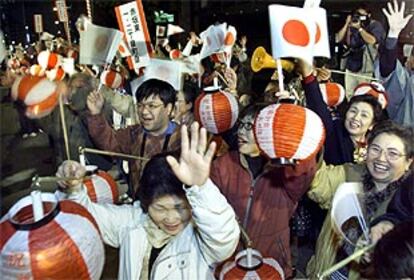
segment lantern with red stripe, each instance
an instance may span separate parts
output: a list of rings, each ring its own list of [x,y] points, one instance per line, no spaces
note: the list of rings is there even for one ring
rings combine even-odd
[[[376,98],[380,105],[381,105],[382,109],[385,109],[388,104],[388,99],[387,94],[384,87],[379,83],[375,82],[370,82],[372,83],[362,83],[357,86],[354,90],[354,96],[365,95],[370,95]]]
[[[227,262],[223,267],[219,279],[222,280],[237,280],[241,279],[270,280],[284,280],[284,274],[283,270],[277,261],[272,258],[263,258],[260,253],[256,250],[250,248],[245,250],[238,253],[235,258],[235,261]],[[248,257],[249,251],[250,249],[251,257]]]
[[[54,81],[59,81],[63,80],[65,76],[65,72],[62,67],[59,66],[51,70],[47,71],[46,72],[46,76],[49,80]]]
[[[299,106],[291,104],[274,104],[266,107],[260,111],[255,120],[254,127],[254,133],[256,141],[261,151],[265,153],[270,159],[304,160],[307,159],[317,153],[323,144],[325,137],[325,132],[323,124],[319,116],[309,109]]]
[[[31,66],[29,70],[30,75],[35,76],[41,77],[45,75],[45,71],[40,65],[36,64],[35,64]]]
[[[194,112],[196,120],[210,132],[216,134],[226,131],[233,127],[238,118],[239,110],[236,98],[231,94],[213,86],[204,89],[204,93],[202,94],[196,99]]]
[[[116,89],[122,86],[123,82],[123,78],[121,74],[121,73],[118,72],[110,69],[108,70],[104,70],[101,75],[100,77],[101,83],[112,89]]]
[[[61,64],[62,59],[61,56],[55,53],[50,52],[49,50],[45,50],[45,51],[40,52],[37,58],[38,62],[38,63],[42,68],[47,70],[52,69],[56,67]]]
[[[338,83],[328,82],[326,83],[322,83],[320,84],[320,88],[322,95],[322,97],[325,102],[328,106],[329,107],[335,107],[341,104],[343,101],[345,97],[345,90],[343,86]]]
[[[108,203],[115,204],[118,202],[119,194],[118,188],[116,183],[112,176],[106,172],[99,170],[100,171],[95,171],[93,175],[88,179],[83,182],[87,190],[88,195],[93,202],[100,203]]]
[[[56,90],[57,86],[54,82],[50,81],[45,77],[37,77],[29,75],[18,77],[14,82],[12,88],[12,98],[15,100],[19,99],[27,106],[26,111],[26,115],[30,118],[40,118],[45,116],[52,112],[58,103],[58,95]]]
[[[96,222],[90,213],[81,205],[71,201],[63,201],[57,202],[56,195],[49,193],[42,193],[39,206],[43,208],[44,215],[37,219],[31,196],[27,196],[17,202],[3,218],[0,222],[0,247],[1,257],[0,274],[2,279],[99,279],[103,270],[104,260],[104,248]]]

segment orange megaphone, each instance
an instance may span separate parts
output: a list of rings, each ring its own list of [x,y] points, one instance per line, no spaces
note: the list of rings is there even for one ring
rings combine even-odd
[[[278,66],[276,66],[276,61],[271,55],[266,52],[265,48],[264,48],[260,46],[256,48],[253,54],[251,61],[251,67],[254,72],[258,72],[262,69],[267,68],[274,69]],[[282,59],[281,58],[282,68],[282,69],[288,72],[291,72],[294,68],[294,63],[288,60]]]

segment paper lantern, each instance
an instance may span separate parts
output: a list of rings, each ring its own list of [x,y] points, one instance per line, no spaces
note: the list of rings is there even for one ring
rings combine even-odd
[[[62,67],[59,66],[51,70],[47,71],[46,72],[46,76],[49,80],[54,81],[59,81],[63,80],[65,76],[65,72]]]
[[[83,182],[87,190],[88,195],[93,202],[100,203],[108,203],[115,204],[118,202],[119,194],[118,188],[116,183],[114,179],[106,172],[99,170],[94,173],[91,177]]]
[[[17,78],[12,86],[12,98],[15,100],[19,99],[27,106],[26,111],[26,116],[30,118],[40,118],[45,116],[51,113],[58,103],[58,95],[56,90],[57,86],[54,82],[50,81],[45,77],[37,77],[29,75],[25,75]]]
[[[343,86],[338,83],[328,82],[326,83],[322,83],[320,84],[320,88],[322,95],[322,97],[325,102],[328,106],[329,107],[335,107],[341,104],[343,101],[345,97],[345,90]]]
[[[104,260],[104,247],[100,235],[99,229],[92,215],[81,205],[71,201],[63,201],[57,202],[56,195],[49,193],[42,193],[39,206],[43,205],[45,215],[39,220],[35,221],[36,213],[32,206],[33,205],[31,196],[27,196],[17,202],[3,218],[0,222],[0,244],[1,260],[0,271],[1,279],[99,279],[103,270]]]
[[[216,134],[226,131],[233,127],[238,118],[239,110],[236,98],[231,94],[214,87],[209,87],[203,90],[205,91],[195,100],[195,107],[194,111],[195,119],[210,132]]]
[[[41,77],[45,75],[45,71],[40,65],[36,64],[35,64],[31,66],[29,70],[30,75],[35,76]]]
[[[38,62],[38,63],[42,68],[47,70],[52,69],[56,67],[61,64],[62,58],[61,56],[55,53],[51,53],[49,50],[45,50],[45,51],[40,52],[37,58]]]
[[[277,261],[272,258],[263,258],[260,253],[256,250],[252,249],[248,249],[238,253],[235,258],[236,261],[228,262],[223,266],[219,279],[222,280],[238,280],[243,279],[266,280],[284,280],[284,274],[283,270]],[[251,250],[251,260],[249,264],[247,255],[249,250]]]
[[[170,51],[169,54],[171,60],[176,60],[181,58],[182,56],[182,54],[180,50],[178,49],[174,49]]]
[[[385,109],[388,104],[388,99],[387,94],[384,87],[380,84],[376,82],[373,82],[369,83],[362,83],[357,86],[354,91],[354,96],[365,95],[370,95],[376,98],[380,105],[381,105],[382,109]]]
[[[254,127],[254,133],[257,144],[262,152],[272,159],[305,160],[317,153],[323,144],[325,137],[325,132],[323,124],[319,116],[309,109],[299,106],[291,104],[274,104],[268,106],[261,110],[255,120]]]
[[[104,70],[101,75],[100,78],[101,82],[108,87],[114,89],[116,89],[122,86],[123,82],[123,78],[121,74],[122,73],[117,72],[113,70]]]

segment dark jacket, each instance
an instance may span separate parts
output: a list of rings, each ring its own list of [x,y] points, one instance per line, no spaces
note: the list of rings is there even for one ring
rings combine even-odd
[[[313,158],[294,167],[279,167],[277,168],[266,165],[263,172],[254,179],[247,166],[247,162],[245,158],[234,150],[218,158],[213,162],[211,174],[212,179],[229,201],[241,221],[245,220],[246,211],[249,197],[251,194],[252,200],[250,214],[247,223],[246,231],[253,242],[253,247],[259,250],[263,256],[269,256],[275,258],[284,269],[285,275],[291,276],[291,267],[290,236],[289,221],[295,211],[298,201],[307,190],[316,170],[316,162]]]
[[[324,147],[325,148],[324,157],[325,162],[329,165],[330,164],[337,165],[349,162],[354,162],[354,145],[345,127],[342,119],[338,119],[334,120],[331,115],[331,113],[323,99],[318,82],[313,75],[306,78],[302,83],[306,98],[307,107],[316,113],[321,118],[324,125],[325,126],[326,136]]]

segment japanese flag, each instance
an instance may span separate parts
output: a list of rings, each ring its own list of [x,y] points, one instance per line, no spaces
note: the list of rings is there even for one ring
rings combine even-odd
[[[227,23],[223,23],[218,25],[212,25],[206,30],[200,34],[200,38],[203,40],[203,44],[202,48],[200,52],[200,59],[207,57],[215,53],[226,52],[228,55],[230,57],[233,46],[236,40],[237,32],[235,28],[230,25],[228,27]]]
[[[329,39],[327,21],[326,10],[322,8],[310,8],[312,9],[307,9],[308,13],[312,16],[315,21],[316,25],[315,43],[313,49],[313,57],[325,57],[330,58],[330,54]]]
[[[315,43],[316,29],[314,18],[309,16],[309,9],[305,9],[296,7],[292,7],[281,5],[269,5],[269,13],[271,36],[272,54],[274,58],[295,57],[303,59],[312,65],[313,49]]]
[[[167,30],[167,36],[171,36],[175,34],[182,33],[185,31],[184,29],[177,25],[169,24],[168,23]]]
[[[85,31],[80,32],[80,63],[83,64],[102,65],[107,63],[111,63],[115,55],[119,45],[123,37],[123,33],[118,30],[104,27],[96,25],[89,23]]]
[[[183,64],[179,61],[175,60],[175,61],[168,60],[156,59],[151,58],[149,65],[145,67],[144,74],[140,77],[131,82],[131,86],[132,92],[135,92],[138,87],[144,82],[150,79],[158,79],[169,83],[174,89],[178,91],[182,88],[182,70]]]
[[[122,58],[126,57],[131,56],[131,52],[130,52],[129,48],[124,40],[121,40],[121,41],[118,47],[118,50]]]

